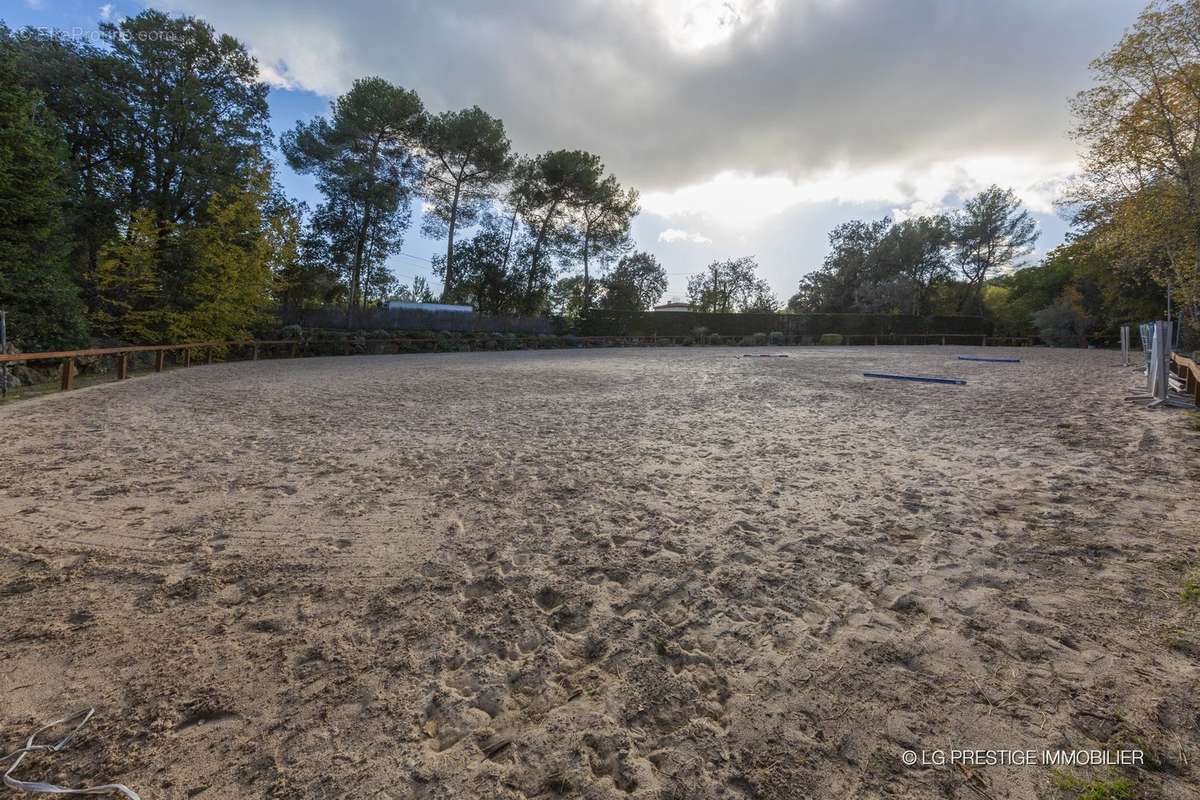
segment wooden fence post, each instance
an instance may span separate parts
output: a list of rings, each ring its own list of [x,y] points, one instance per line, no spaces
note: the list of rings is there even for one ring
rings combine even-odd
[[[117,375],[118,380],[123,380],[128,378],[129,358],[129,354],[125,353],[118,354]]]
[[[165,350],[158,350],[155,355],[155,372],[162,372],[165,365]]]
[[[252,360],[258,361],[259,356],[259,347],[257,342],[253,342],[253,349]]]
[[[73,389],[74,367],[73,358],[67,358],[62,360],[61,375],[61,391],[67,391]]]
[[[184,348],[185,354],[184,364],[185,368],[191,366],[191,357],[192,351],[190,347],[186,347],[188,348]]]
[[[293,341],[290,348],[290,358],[297,358],[297,342]]]
[[[213,352],[214,348],[210,346],[206,348],[206,363],[211,365],[213,362]]]

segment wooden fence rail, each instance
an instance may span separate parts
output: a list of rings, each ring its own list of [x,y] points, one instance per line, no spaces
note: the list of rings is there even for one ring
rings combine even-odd
[[[297,356],[298,340],[253,340],[249,341],[226,341],[194,342],[168,345],[134,346],[26,353],[0,353],[0,364],[23,363],[45,361],[61,361],[60,389],[65,391],[74,388],[75,358],[94,358],[110,356],[116,359],[117,380],[129,378],[129,360],[131,355],[142,353],[154,353],[154,370],[160,373],[165,367],[167,353],[172,352],[182,359],[183,367],[191,366],[193,351],[205,351],[205,363],[212,363],[214,350],[221,348],[233,350],[245,347],[256,361],[262,347],[289,345],[291,349],[290,355]]]
[[[412,352],[413,349],[439,351],[444,347],[456,351],[513,346],[530,349],[571,347],[623,347],[668,346],[693,343],[694,337],[620,336],[563,336],[546,340],[537,336],[519,336],[510,338],[497,337],[483,343],[465,339],[399,337],[359,340],[348,337],[341,339],[205,341],[165,345],[133,346],[27,353],[0,353],[0,365],[35,362],[57,361],[61,363],[61,390],[73,389],[76,372],[75,359],[113,357],[116,362],[116,378],[121,381],[130,377],[130,357],[139,354],[154,354],[154,372],[164,371],[167,353],[174,353],[177,365],[189,368],[194,363],[193,354],[203,353],[203,363],[212,364],[217,350],[239,353],[250,360],[257,360],[263,355],[291,357],[356,354],[362,342],[365,354],[397,353]],[[880,336],[845,335],[842,342],[849,344],[1031,344],[1031,339],[1005,339],[976,335],[901,334]],[[723,345],[732,345],[751,337],[721,336],[720,340]],[[800,336],[785,337],[786,344],[799,344]]]
[[[1185,380],[1186,392],[1192,395],[1196,405],[1200,407],[1200,364],[1196,360],[1173,352],[1171,356],[1171,366],[1174,373]]]

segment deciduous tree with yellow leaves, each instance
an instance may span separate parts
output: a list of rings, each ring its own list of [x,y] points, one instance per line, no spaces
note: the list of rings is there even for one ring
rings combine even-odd
[[[1074,136],[1086,145],[1083,174],[1067,198],[1078,205],[1077,219],[1116,263],[1148,269],[1161,284],[1170,285],[1175,301],[1200,316],[1200,0],[1152,3],[1139,16],[1132,29],[1110,50],[1091,64],[1096,86],[1077,95],[1072,106],[1078,122]]]

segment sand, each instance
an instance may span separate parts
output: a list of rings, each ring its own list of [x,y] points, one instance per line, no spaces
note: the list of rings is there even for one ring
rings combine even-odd
[[[1200,787],[1200,614],[1179,593],[1200,558],[1200,437],[1187,413],[1145,410],[1121,399],[1138,378],[1111,351],[987,350],[1026,359],[1021,365],[958,362],[969,348],[788,348],[789,359],[738,359],[739,348],[559,351],[332,358],[203,366],[1,407],[0,748],[14,748],[35,724],[92,704],[99,716],[68,751],[31,760],[23,775],[67,782],[122,780],[147,798],[1071,798],[1067,777],[1133,780],[1141,797],[1195,798]],[[1144,769],[903,765],[904,750],[1140,748],[1147,752]],[[966,377],[967,387],[865,380],[868,369]]]

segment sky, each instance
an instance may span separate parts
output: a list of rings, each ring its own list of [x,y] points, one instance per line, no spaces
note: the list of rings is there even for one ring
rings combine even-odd
[[[908,216],[948,209],[993,183],[1014,189],[1040,224],[1037,257],[1061,242],[1068,228],[1053,202],[1078,162],[1067,101],[1089,85],[1088,63],[1115,43],[1145,3],[1140,0],[507,0],[179,0],[88,2],[77,0],[7,0],[6,23],[88,31],[148,6],[201,17],[247,44],[271,87],[272,122],[277,134],[319,114],[358,77],[376,74],[418,92],[431,112],[477,105],[503,120],[516,151],[530,154],[561,148],[595,151],[622,183],[640,190],[642,211],[632,226],[637,247],[657,255],[670,276],[668,299],[683,299],[688,276],[715,259],[752,255],[782,301],[793,293],[800,277],[822,265],[830,228],[845,220]],[[445,242],[423,238],[416,219],[391,267],[405,281],[431,274],[429,259]],[[291,195],[314,205],[321,200],[310,178],[292,173],[280,159],[280,180]]]

